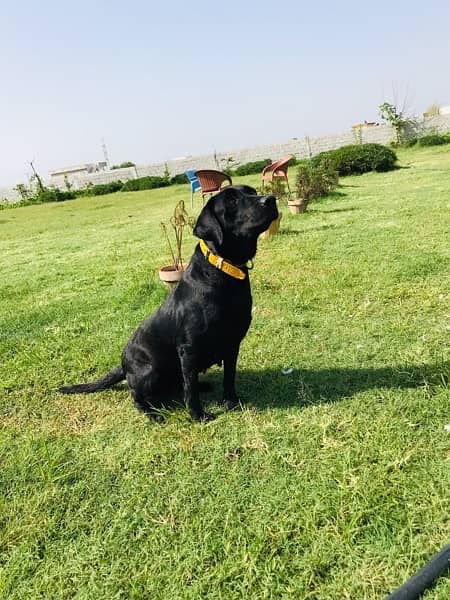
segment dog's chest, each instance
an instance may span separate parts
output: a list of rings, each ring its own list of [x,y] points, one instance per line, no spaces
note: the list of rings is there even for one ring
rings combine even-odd
[[[201,361],[203,370],[214,364],[220,364],[229,351],[239,345],[241,341],[245,336],[251,323],[251,297],[246,298],[232,297],[225,303],[220,303],[215,305],[214,309],[209,312],[205,329],[202,336],[201,351],[202,357]]]
[[[215,330],[217,335],[222,339],[226,340],[230,338],[241,340],[245,335],[249,327],[251,320],[251,301],[234,301],[230,298],[229,302],[220,307],[211,324],[211,329]]]

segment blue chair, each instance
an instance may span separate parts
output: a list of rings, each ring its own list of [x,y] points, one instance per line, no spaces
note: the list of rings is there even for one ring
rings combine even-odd
[[[191,208],[193,208],[193,199],[195,191],[200,190],[201,190],[201,186],[199,181],[194,170],[186,170],[185,173],[188,179],[191,186]]]

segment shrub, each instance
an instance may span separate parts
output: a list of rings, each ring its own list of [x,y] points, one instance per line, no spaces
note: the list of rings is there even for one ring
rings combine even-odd
[[[303,165],[307,165],[311,164],[311,159],[309,158],[305,158],[303,159],[296,159],[296,165],[298,166]]]
[[[123,184],[120,180],[107,183],[103,184],[99,184],[93,185],[94,184],[89,184],[84,188],[75,192],[76,196],[92,196],[103,195],[117,192],[122,190]]]
[[[272,163],[272,159],[263,159],[265,160],[256,161],[243,164],[236,168],[234,172],[236,176],[243,176],[253,174],[257,174],[261,172],[263,168]]]
[[[324,161],[317,165],[310,162],[300,164],[297,171],[295,182],[295,190],[297,198],[303,200],[305,206],[312,200],[330,193],[338,184],[338,174],[331,164]]]
[[[30,185],[19,184],[15,187],[21,196],[21,200],[18,204],[23,206],[26,205],[38,204],[50,202],[59,202],[76,198],[77,194],[73,191],[63,191],[54,187],[47,187],[42,184],[38,186],[34,185],[34,181],[30,179]]]
[[[408,148],[417,145],[418,139],[417,137],[414,137],[409,139],[405,142],[404,142],[403,146]]]
[[[171,185],[176,184],[184,184],[189,183],[187,176],[183,173],[175,175],[172,178],[171,176],[170,183]]]
[[[138,191],[159,188],[164,187],[170,185],[169,181],[166,178],[157,176],[148,176],[134,179],[128,181],[122,186],[121,191]]]
[[[442,134],[434,133],[418,137],[413,137],[404,142],[401,146],[406,147],[421,146],[423,147],[439,145],[448,144],[450,143],[450,134],[448,133]]]
[[[76,198],[76,192],[70,191],[63,191],[57,188],[50,187],[38,191],[36,195],[38,203],[51,202],[59,202],[69,200]]]
[[[287,201],[289,197],[285,182],[278,177],[271,180],[273,181],[265,182],[258,190],[258,194],[263,195],[273,195],[276,199],[280,201],[282,200]]]
[[[333,150],[321,153],[311,159],[313,165],[316,166],[328,163],[330,168],[337,171],[340,176],[355,174],[360,174],[371,171],[383,172],[394,169],[397,158],[395,153],[391,148],[378,144],[363,144],[359,145],[349,145]]]
[[[131,161],[127,161],[120,163],[121,164],[111,166],[111,170],[115,170],[124,168],[133,167],[135,166],[135,163]]]
[[[446,135],[434,134],[430,134],[424,136],[417,139],[417,145],[425,147],[445,144],[450,143],[450,136]]]

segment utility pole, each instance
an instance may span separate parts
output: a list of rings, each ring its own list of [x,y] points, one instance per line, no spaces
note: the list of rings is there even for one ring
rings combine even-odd
[[[107,168],[109,169],[109,159],[106,144],[104,139],[102,139],[102,148],[103,152],[104,160],[106,163]]]

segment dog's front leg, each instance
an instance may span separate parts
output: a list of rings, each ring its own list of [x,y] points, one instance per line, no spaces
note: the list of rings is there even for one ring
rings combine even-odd
[[[195,358],[196,354],[192,347],[184,345],[178,348],[178,353],[180,361],[183,381],[184,402],[188,409],[193,420],[197,421],[202,420],[211,420],[215,417],[204,410],[199,399],[198,380],[198,370]]]
[[[226,410],[232,410],[239,405],[239,399],[238,399],[235,387],[235,381],[237,361],[239,350],[239,343],[228,349],[224,356],[224,376],[223,383],[224,393],[223,402]]]

